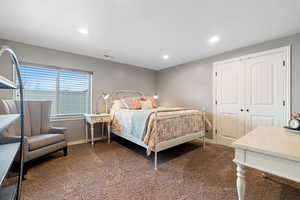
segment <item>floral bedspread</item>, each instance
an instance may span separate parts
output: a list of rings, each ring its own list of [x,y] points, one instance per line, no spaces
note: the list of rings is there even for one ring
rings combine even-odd
[[[173,109],[169,110],[162,110],[158,111],[157,116],[157,132],[155,129],[155,116],[153,112],[150,117],[148,125],[144,139],[144,142],[149,148],[154,149],[156,144],[165,141],[180,137],[189,134],[199,132],[204,130],[205,126],[204,112],[198,110],[190,109]]]

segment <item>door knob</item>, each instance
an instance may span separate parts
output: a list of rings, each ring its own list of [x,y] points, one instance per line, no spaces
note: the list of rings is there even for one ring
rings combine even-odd
[[[251,110],[247,109],[245,110],[248,112]]]
[[[239,110],[242,112],[245,110],[241,109]]]

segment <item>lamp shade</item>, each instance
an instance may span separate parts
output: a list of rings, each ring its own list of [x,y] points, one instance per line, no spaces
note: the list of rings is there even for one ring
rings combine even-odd
[[[154,94],[153,97],[153,99],[158,100],[156,99],[160,99],[159,98],[158,94]]]

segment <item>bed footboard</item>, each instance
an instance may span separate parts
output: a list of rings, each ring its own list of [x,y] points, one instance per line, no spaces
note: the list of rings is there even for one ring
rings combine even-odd
[[[205,109],[203,109],[203,116],[202,114],[204,124],[204,128],[202,131],[185,135],[180,137],[165,141],[162,142],[158,142],[159,133],[158,132],[158,117],[158,113],[156,110],[154,114],[155,115],[154,128],[156,133],[155,142],[156,144],[154,150],[154,166],[155,170],[157,170],[158,160],[158,152],[162,151],[167,149],[184,143],[189,142],[196,139],[202,139],[203,147],[203,151],[205,148],[205,142],[206,130],[205,123],[207,119],[206,118],[205,113]]]

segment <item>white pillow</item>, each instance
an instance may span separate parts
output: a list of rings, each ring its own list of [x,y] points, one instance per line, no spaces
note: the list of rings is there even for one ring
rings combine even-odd
[[[149,100],[144,100],[140,101],[142,109],[152,109],[153,107],[152,106],[152,102]]]
[[[117,110],[126,108],[123,103],[119,100],[114,100],[113,102],[112,109]]]

